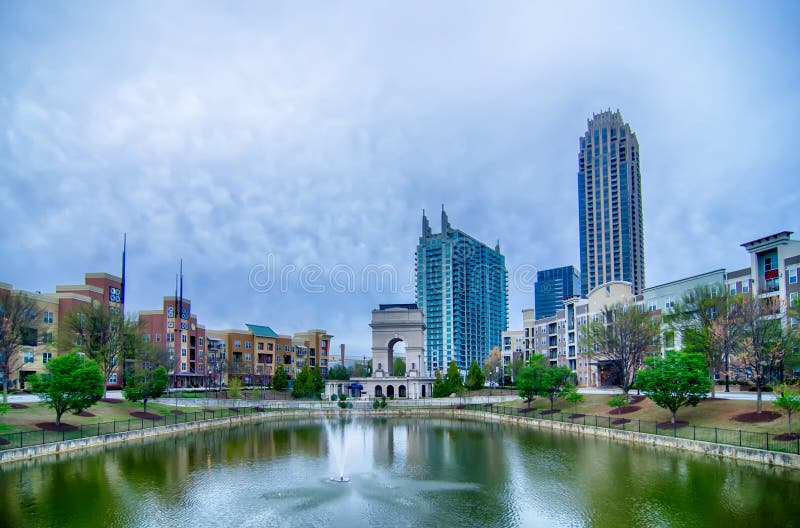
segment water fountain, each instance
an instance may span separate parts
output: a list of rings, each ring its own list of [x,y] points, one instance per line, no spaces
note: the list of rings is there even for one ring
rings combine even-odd
[[[329,481],[337,483],[346,483],[352,480],[344,475],[347,451],[346,447],[344,427],[342,431],[341,439],[337,442],[329,420],[326,416],[324,421],[328,442],[330,449],[331,459],[338,471],[339,475],[330,477]]]

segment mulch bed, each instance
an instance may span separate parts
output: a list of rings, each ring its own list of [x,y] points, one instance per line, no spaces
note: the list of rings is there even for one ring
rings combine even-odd
[[[612,425],[620,425],[628,423],[632,422],[631,421],[631,420],[624,418],[618,418],[620,419],[616,419],[611,422]]]
[[[10,405],[11,409],[27,409],[28,407],[27,405],[19,403],[11,403]]]
[[[760,414],[755,412],[740,414],[732,417],[732,420],[742,423],[761,423],[770,422],[775,420],[782,416],[780,413],[771,411],[762,411]]]
[[[101,398],[100,402],[101,401],[108,403],[117,404],[121,403],[125,400],[121,399],[115,398]]]
[[[799,439],[800,439],[800,434],[796,433],[785,433],[778,435],[774,436],[775,441],[776,440],[783,441],[793,441]]]
[[[257,412],[265,412],[266,410],[265,408],[258,406],[252,408]]]
[[[657,424],[658,429],[676,429],[688,426],[690,422],[684,421],[677,421],[673,424],[670,420],[670,422],[662,422]]]
[[[490,403],[486,403],[482,405],[485,407],[490,407],[494,404]]]
[[[73,413],[77,416],[84,417],[95,417],[96,415],[90,412],[86,411],[82,411],[79,413]]]
[[[228,410],[235,413],[239,413],[240,411],[240,409],[236,407],[229,407]]]
[[[633,396],[629,396],[629,402],[633,404],[639,403],[645,400],[646,398],[645,396],[641,395],[637,395]]]
[[[465,409],[466,407],[466,405],[464,404],[459,404],[454,407],[457,409]]]
[[[171,414],[176,415],[183,415],[184,413],[183,411],[175,409],[174,409],[170,411]]]
[[[47,431],[66,432],[70,432],[77,431],[78,427],[73,425],[67,424],[62,422],[59,426],[54,422],[42,422],[34,424],[36,427]]]
[[[200,410],[204,411],[202,412],[214,413],[216,409],[204,408]]]
[[[531,409],[525,408],[522,409],[518,409],[518,412],[523,414],[525,413],[534,412],[537,410],[532,408]]]
[[[634,405],[630,405],[628,406],[624,406],[615,408],[609,411],[609,415],[618,415],[631,413],[640,410],[642,407]]]
[[[0,437],[0,445],[6,445],[10,443],[10,441],[5,438]]]
[[[544,410],[540,412],[540,415],[547,415],[554,414],[560,412],[560,409],[554,409],[550,410]]]
[[[578,413],[574,413],[569,416],[569,418],[574,420],[575,419],[582,418],[586,416],[585,414]]]
[[[136,418],[142,419],[153,420],[161,420],[164,418],[161,415],[147,412],[133,411],[135,412],[130,412],[130,415]]]

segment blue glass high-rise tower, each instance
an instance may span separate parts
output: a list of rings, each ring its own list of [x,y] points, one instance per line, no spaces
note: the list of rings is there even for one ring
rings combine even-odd
[[[535,287],[535,318],[539,319],[554,316],[558,310],[564,308],[563,299],[576,295],[580,295],[581,286],[579,273],[572,265],[562,267],[538,271]]]
[[[493,249],[475,239],[462,231],[452,228],[443,208],[441,215],[441,233],[433,235],[427,218],[423,211],[422,232],[416,252],[417,303],[426,316],[427,362],[430,371],[445,370],[451,361],[456,361],[459,369],[467,370],[474,359],[482,366],[492,347],[501,347],[501,333],[507,329],[507,274],[504,257],[500,252],[499,244]]]
[[[611,281],[624,281],[632,283],[634,293],[639,293],[645,286],[643,222],[638,140],[629,125],[624,122],[619,111],[613,112],[609,110],[593,116],[588,122],[588,130],[580,140],[579,167],[578,171],[581,293],[584,297],[596,287]]]

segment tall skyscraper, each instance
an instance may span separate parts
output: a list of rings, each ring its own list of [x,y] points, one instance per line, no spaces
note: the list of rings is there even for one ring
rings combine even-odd
[[[455,360],[460,370],[467,370],[474,359],[481,366],[492,348],[501,346],[501,333],[507,329],[507,274],[504,257],[500,252],[499,244],[493,249],[461,231],[451,227],[443,207],[441,215],[441,233],[433,235],[427,218],[423,211],[422,232],[416,253],[417,301],[426,318],[427,364],[431,371],[446,369],[451,360]]]
[[[558,310],[564,308],[563,299],[580,294],[581,289],[580,276],[574,266],[567,266],[537,271],[537,281],[535,285],[535,315],[536,319],[554,316]]]
[[[586,296],[593,288],[610,281],[626,281],[632,283],[634,293],[639,293],[645,286],[642,208],[638,140],[629,125],[624,122],[619,111],[613,112],[609,111],[594,115],[588,122],[588,130],[580,140],[578,181],[581,277],[581,295]]]

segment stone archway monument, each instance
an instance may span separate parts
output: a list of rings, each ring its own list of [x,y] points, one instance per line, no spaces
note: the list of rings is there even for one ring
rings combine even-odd
[[[378,310],[373,310],[371,323],[372,337],[373,377],[393,377],[394,346],[402,340],[406,348],[406,372],[404,377],[411,378],[428,376],[425,351],[425,321],[423,311],[415,304],[380,304]]]

